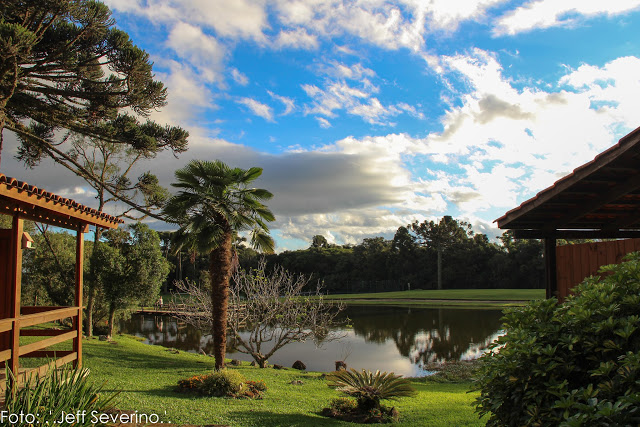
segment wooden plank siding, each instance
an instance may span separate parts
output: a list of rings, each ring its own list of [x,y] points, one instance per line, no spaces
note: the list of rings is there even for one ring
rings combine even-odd
[[[571,289],[580,283],[587,277],[598,274],[598,271],[601,266],[620,263],[625,255],[631,252],[640,251],[640,238],[632,239],[558,246],[556,249],[557,269],[558,299],[562,300],[571,293]]]

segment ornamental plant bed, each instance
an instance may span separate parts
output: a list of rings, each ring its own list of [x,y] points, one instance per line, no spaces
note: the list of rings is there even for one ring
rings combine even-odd
[[[247,380],[240,372],[224,369],[222,370],[207,374],[197,375],[184,379],[178,381],[177,392],[197,393],[204,396],[223,397],[227,397],[239,399],[261,399],[263,392],[267,389],[266,384],[262,381],[253,381]]]

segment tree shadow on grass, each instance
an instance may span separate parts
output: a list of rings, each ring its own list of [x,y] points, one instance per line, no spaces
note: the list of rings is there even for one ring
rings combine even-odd
[[[233,418],[244,421],[242,422],[247,424],[247,420],[251,425],[276,426],[285,426],[290,427],[301,426],[299,427],[320,426],[353,425],[355,424],[340,421],[335,419],[315,415],[288,413],[275,413],[267,411],[239,411],[232,414]]]

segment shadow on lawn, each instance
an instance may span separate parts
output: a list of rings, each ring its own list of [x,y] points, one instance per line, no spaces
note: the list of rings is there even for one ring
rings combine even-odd
[[[305,426],[303,427],[315,426],[352,425],[354,424],[337,421],[334,419],[323,417],[319,415],[315,416],[302,414],[289,414],[275,413],[267,411],[253,411],[240,411],[228,414],[246,423],[248,421],[251,425],[274,426]]]

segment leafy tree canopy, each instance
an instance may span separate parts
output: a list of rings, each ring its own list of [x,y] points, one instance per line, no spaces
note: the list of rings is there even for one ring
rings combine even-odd
[[[163,84],[153,78],[152,65],[146,52],[133,44],[126,33],[113,27],[115,23],[108,7],[101,2],[85,0],[5,0],[0,3],[0,156],[2,141],[2,132],[5,128],[17,133],[20,143],[17,158],[30,167],[35,167],[43,158],[50,157],[88,181],[100,182],[100,177],[78,160],[76,152],[65,150],[63,144],[74,134],[116,144],[126,144],[148,158],[165,149],[170,149],[175,154],[186,150],[188,133],[180,128],[160,125],[150,120],[140,122],[152,111],[165,105],[167,93]],[[111,183],[106,190],[113,193],[115,189]]]

